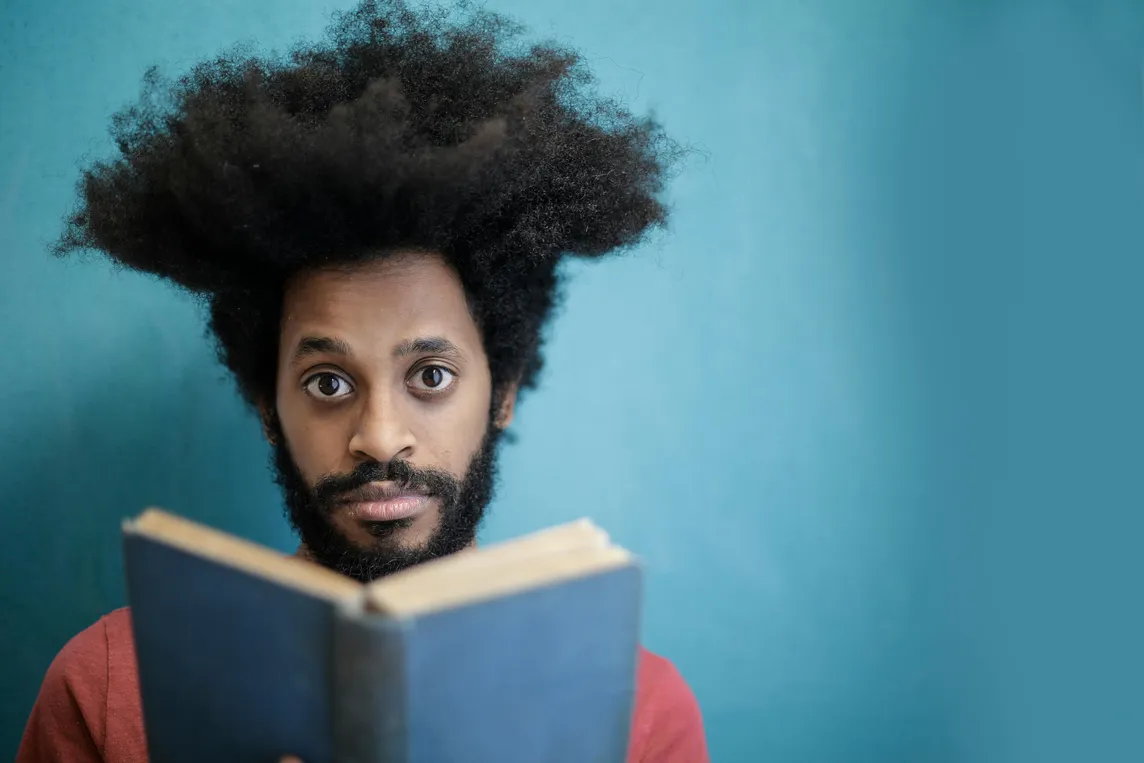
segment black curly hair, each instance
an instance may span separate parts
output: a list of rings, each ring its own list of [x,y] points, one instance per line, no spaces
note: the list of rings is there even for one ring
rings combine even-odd
[[[632,245],[665,220],[664,183],[679,149],[653,118],[637,118],[618,102],[595,95],[592,78],[576,52],[553,44],[524,46],[516,23],[468,4],[414,9],[402,0],[377,0],[335,17],[323,42],[295,47],[286,57],[257,56],[236,48],[169,83],[151,69],[138,102],[114,115],[112,129],[119,155],[86,168],[79,183],[79,202],[54,250],[61,255],[80,250],[99,250],[120,264],[171,280],[208,301],[220,359],[233,373],[246,400],[256,406],[273,402],[282,294],[287,281],[301,271],[342,266],[410,249],[441,253],[459,274],[488,358],[495,391],[515,382],[523,389],[534,386],[541,363],[541,336],[558,294],[558,264],[565,255],[593,257]]]

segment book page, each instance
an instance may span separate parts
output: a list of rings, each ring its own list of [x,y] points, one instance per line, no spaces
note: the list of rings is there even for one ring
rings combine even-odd
[[[412,577],[419,581],[418,585],[435,586],[440,581],[451,580],[460,575],[477,575],[491,567],[524,562],[529,559],[573,549],[606,548],[609,544],[608,534],[586,518],[474,549],[464,550],[455,554],[430,561],[371,583],[368,587],[388,586]]]
[[[462,564],[458,557],[455,564],[423,572],[415,568],[367,586],[367,607],[398,616],[411,616],[502,596],[631,564],[635,559],[630,552],[617,546],[582,546],[557,544],[512,550],[499,558],[480,559],[481,554],[475,551],[471,556],[472,564]]]

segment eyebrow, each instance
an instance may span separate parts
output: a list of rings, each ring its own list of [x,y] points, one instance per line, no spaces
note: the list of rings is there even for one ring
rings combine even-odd
[[[452,342],[442,337],[434,336],[403,340],[393,349],[393,357],[398,358],[421,354],[434,354],[465,358],[464,352]],[[321,354],[328,354],[349,357],[353,355],[351,345],[342,339],[325,336],[307,336],[300,339],[290,361],[295,364],[308,357]]]
[[[411,355],[422,354],[429,354],[446,355],[461,358],[465,357],[464,353],[454,343],[442,337],[436,336],[432,337],[423,337],[404,340],[395,347],[393,353],[394,357],[399,358]]]
[[[329,354],[347,356],[353,355],[350,345],[343,340],[337,338],[322,336],[306,336],[299,341],[291,359],[291,363],[297,363],[307,357],[319,354]]]

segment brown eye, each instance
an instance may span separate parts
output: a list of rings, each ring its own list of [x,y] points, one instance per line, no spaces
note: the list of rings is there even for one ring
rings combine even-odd
[[[306,380],[303,386],[304,391],[313,397],[323,400],[336,400],[344,397],[353,391],[352,385],[345,379],[335,373],[324,372],[313,375]]]
[[[431,365],[426,366],[415,372],[409,383],[415,392],[419,392],[423,394],[435,394],[444,392],[452,387],[456,380],[456,374],[443,366]]]
[[[428,367],[422,371],[421,376],[422,383],[429,388],[436,388],[444,381],[444,375],[442,370],[438,367]]]

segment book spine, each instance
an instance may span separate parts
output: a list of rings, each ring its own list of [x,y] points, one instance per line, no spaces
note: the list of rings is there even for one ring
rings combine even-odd
[[[335,763],[406,763],[408,755],[404,630],[401,623],[366,612],[342,610],[335,617],[332,658],[333,662],[333,735]]]

